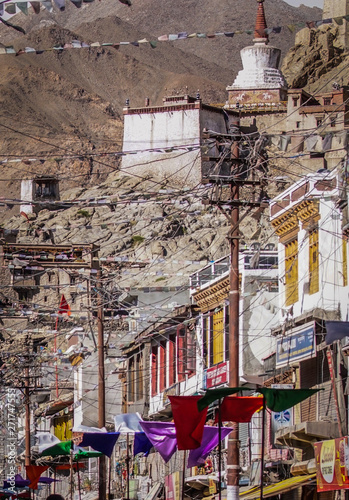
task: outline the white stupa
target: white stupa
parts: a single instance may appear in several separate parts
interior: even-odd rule
[[[238,74],[233,84],[227,87],[229,97],[228,106],[233,108],[248,104],[252,105],[274,104],[282,102],[286,99],[286,90],[287,86],[284,78],[279,68],[281,53],[280,49],[269,45],[269,41],[264,9],[264,0],[258,0],[258,6],[257,16],[254,34],[254,45],[246,47],[241,50],[241,56],[243,68]]]

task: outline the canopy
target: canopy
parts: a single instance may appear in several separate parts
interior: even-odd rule
[[[263,498],[273,497],[274,496],[285,493],[303,485],[312,484],[316,481],[316,473],[308,475],[293,477],[277,483],[266,486],[263,489]],[[254,500],[259,499],[261,494],[260,487],[254,487],[244,492],[240,493],[239,498],[242,500]]]

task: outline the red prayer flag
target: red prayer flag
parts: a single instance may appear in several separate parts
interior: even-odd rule
[[[245,397],[233,396],[229,396],[224,398],[221,406],[221,422],[230,421],[238,423],[243,423],[250,422],[253,414],[257,411],[263,407],[263,397],[257,397],[251,396]],[[215,422],[218,423],[218,410],[216,413]]]
[[[172,412],[176,431],[178,450],[189,450],[199,448],[201,444],[207,412],[207,408],[199,412],[197,406],[197,401],[203,397],[201,396],[168,396],[170,400],[172,408]]]
[[[28,465],[30,466],[25,466],[26,470],[26,472],[27,478],[32,482],[29,484],[29,488],[36,490],[38,487],[38,482],[40,478],[41,474],[49,468],[49,466],[42,466]]]
[[[62,314],[67,313],[68,316],[72,315],[71,314],[71,309],[64,295],[62,295],[62,296],[58,312],[58,314]]]

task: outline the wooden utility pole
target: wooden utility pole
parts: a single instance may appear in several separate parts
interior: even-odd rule
[[[236,182],[231,184],[231,199],[233,204],[231,211],[230,250],[230,260],[231,258],[230,273],[229,308],[229,387],[239,387],[239,182],[240,180],[237,175]],[[237,500],[239,497],[239,476],[240,472],[239,441],[239,425],[235,422],[234,429],[228,438],[227,479],[227,500]],[[238,120],[232,132],[236,134],[233,139],[231,155],[232,161],[232,174],[239,171],[240,162],[239,155],[239,141],[240,137],[239,122]]]
[[[25,466],[31,465],[31,453],[30,438],[31,440],[30,431],[30,390],[29,367],[29,355],[25,367],[25,385],[24,389],[25,403]]]
[[[104,339],[103,316],[103,299],[101,293],[102,288],[101,285],[101,271],[98,265],[97,276],[97,313],[98,335],[98,424],[100,428],[105,427],[106,420],[105,397],[105,377],[104,354]],[[99,500],[106,500],[106,458],[104,454],[99,457]]]
[[[230,246],[230,277],[229,300],[229,387],[239,387],[239,289],[239,223],[249,212],[245,212],[244,216],[240,218],[240,205],[246,208],[260,208],[266,206],[263,202],[244,202],[240,200],[240,186],[248,185],[253,187],[262,183],[255,178],[250,167],[243,169],[243,163],[239,156],[241,134],[239,116],[233,120],[231,120],[229,133],[225,134],[216,133],[208,130],[204,131],[204,138],[210,138],[215,137],[218,143],[223,141],[224,147],[219,157],[204,157],[205,161],[215,161],[216,165],[203,180],[218,185],[220,190],[216,190],[220,195],[222,186],[230,187],[230,196],[229,200],[211,199],[208,204],[216,205],[228,220],[231,226],[229,234]],[[239,500],[239,492],[240,458],[239,433],[239,424],[233,424],[234,429],[228,438],[227,475],[227,500]],[[224,165],[230,162],[230,175],[227,175]],[[230,144],[230,151],[227,150],[227,140]],[[248,179],[252,173],[252,180]]]

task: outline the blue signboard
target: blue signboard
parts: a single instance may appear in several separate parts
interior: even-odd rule
[[[316,347],[315,340],[315,327],[314,322],[294,330],[292,330],[290,334],[277,340],[276,351],[276,366],[277,368],[291,364],[298,361],[310,358],[314,356]]]

